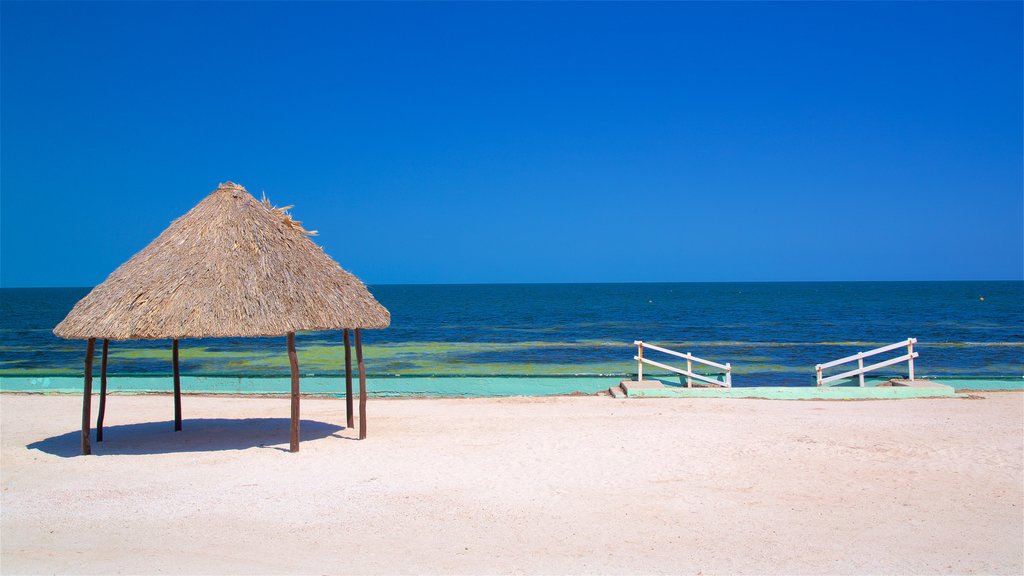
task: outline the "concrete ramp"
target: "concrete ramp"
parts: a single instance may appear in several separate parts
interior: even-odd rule
[[[955,391],[953,387],[927,380],[908,380],[894,379],[874,386],[830,386],[824,387],[812,386],[775,387],[692,388],[666,385],[659,381],[621,381],[620,386],[627,397],[727,398],[753,398],[798,400],[821,399],[844,400],[867,399],[892,399],[934,397],[955,397]]]
[[[631,381],[627,380],[620,381],[620,387],[623,389],[627,396],[633,396],[644,395],[644,391],[660,390],[668,387],[660,381],[654,380]]]

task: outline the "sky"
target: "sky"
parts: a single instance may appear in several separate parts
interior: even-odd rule
[[[369,284],[414,283],[1024,279],[1024,50],[1021,2],[989,3],[34,3],[0,2],[0,283],[3,287],[94,286],[224,181],[233,181],[292,210],[335,260]]]

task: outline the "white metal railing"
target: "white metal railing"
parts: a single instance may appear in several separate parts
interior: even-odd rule
[[[845,379],[854,376],[859,376],[859,383],[861,387],[865,386],[864,374],[873,370],[907,361],[909,366],[909,379],[914,381],[914,359],[920,355],[913,351],[913,345],[918,342],[916,338],[908,338],[907,340],[853,355],[816,366],[817,378],[817,385],[822,386],[833,381]],[[901,348],[907,347],[907,354],[864,367],[864,358]],[[823,370],[832,367],[851,362],[858,361],[858,368],[846,372],[823,378]]]
[[[682,353],[639,341],[633,341],[638,348],[638,353],[634,358],[638,363],[638,381],[643,381],[643,365],[647,364],[685,376],[688,389],[692,386],[693,379],[719,386],[731,387],[731,363],[721,364],[696,357],[688,353]],[[687,369],[685,370],[644,358],[643,354],[645,348],[682,358],[687,360]],[[693,362],[720,369],[725,371],[724,383],[713,378],[693,372]]]

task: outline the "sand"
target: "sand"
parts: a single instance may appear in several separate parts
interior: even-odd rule
[[[982,399],[938,399],[852,402],[695,399],[615,399],[600,397],[370,400],[369,440],[358,442],[344,424],[344,402],[326,399],[304,399],[302,452],[287,454],[288,400],[280,398],[184,397],[185,431],[172,433],[169,396],[112,396],[108,403],[106,442],[94,445],[95,457],[78,457],[79,397],[0,395],[2,507],[0,571],[6,574],[33,573],[174,574],[355,573],[878,574],[1021,574],[1024,570],[1023,517],[1024,393],[985,392]]]

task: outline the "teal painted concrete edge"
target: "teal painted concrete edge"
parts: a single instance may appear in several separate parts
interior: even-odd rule
[[[567,394],[577,392],[592,394],[618,384],[620,378],[598,377],[573,377],[569,378],[529,377],[380,377],[367,379],[367,389],[370,396],[537,396]],[[265,377],[206,376],[182,376],[181,381],[183,393],[242,394],[285,394],[290,392],[289,378]],[[61,393],[81,393],[83,382],[81,376],[0,376],[0,391],[13,392]],[[108,381],[108,393],[123,393],[171,392],[172,388],[171,378],[164,376],[109,376]],[[345,380],[336,376],[305,376],[300,379],[303,394],[326,395],[344,395]],[[93,390],[98,393],[99,379],[94,378]],[[358,381],[354,378],[353,386],[358,391]]]
[[[892,399],[955,396],[954,388],[945,386],[925,388],[894,387],[758,387],[736,388],[672,388],[640,389],[629,392],[629,397],[724,398],[753,398],[793,400],[820,399],[846,400],[851,399]]]
[[[377,377],[368,379],[368,390],[371,396],[467,396],[471,397],[560,395],[576,392],[592,394],[617,385],[622,377],[597,376],[589,377],[476,377],[452,376],[448,377]],[[842,398],[861,397],[894,398],[919,397],[922,389],[836,386],[819,389],[813,386],[791,387],[739,387],[728,389],[693,388],[688,390],[670,382],[665,390],[646,391],[646,396],[713,397],[755,397],[793,399],[806,398]],[[291,387],[287,377],[183,376],[182,388],[185,393],[232,394],[287,394]],[[66,394],[81,394],[82,378],[78,376],[0,376],[0,391]],[[171,378],[166,376],[111,376],[107,379],[110,393],[171,392]],[[960,390],[1024,390],[1024,379],[943,379],[933,380]],[[302,393],[318,395],[340,395],[344,393],[344,379],[333,376],[303,376]],[[94,381],[94,391],[98,392],[99,382],[97,377]]]

